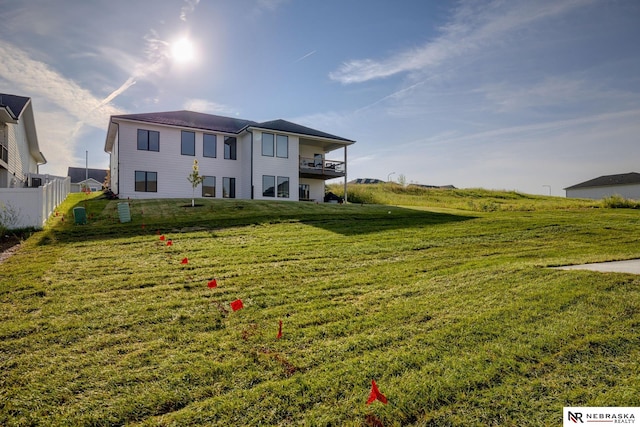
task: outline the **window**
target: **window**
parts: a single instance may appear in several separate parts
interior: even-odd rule
[[[135,192],[157,192],[157,172],[139,171],[135,171]]]
[[[275,197],[275,176],[273,176],[263,175],[262,180],[263,182],[262,186],[263,192],[263,197]]]
[[[278,192],[277,196],[283,198],[289,198],[289,177],[282,177],[278,176],[277,179]]]
[[[159,152],[159,131],[152,131],[148,130],[138,129],[137,140],[137,149],[139,150],[154,151]]]
[[[223,177],[223,198],[234,198],[236,197],[235,192],[235,186],[236,180],[235,178]]]
[[[274,135],[269,133],[263,133],[262,136],[262,156],[268,156],[273,157],[274,155]]]
[[[217,136],[212,134],[203,134],[203,157],[210,157],[215,158],[217,154]]]
[[[310,188],[309,184],[299,184],[299,199],[302,200],[309,200],[310,198]]]
[[[215,197],[216,184],[216,180],[215,176],[204,176],[204,179],[202,183],[202,197]]]
[[[288,158],[288,137],[284,135],[277,135],[276,149],[276,153],[277,157],[284,158]]]
[[[1,160],[6,163],[9,163],[9,143],[6,136],[5,129],[8,127],[0,123],[0,160]]]
[[[181,154],[184,155],[195,156],[195,132],[185,131],[181,131]]]
[[[225,137],[224,140],[224,158],[227,159],[236,160],[237,156],[236,155],[236,137]]]

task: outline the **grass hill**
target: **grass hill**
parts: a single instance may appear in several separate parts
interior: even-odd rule
[[[378,204],[327,204],[200,199],[201,207],[184,208],[191,200],[131,200],[132,223],[119,224],[116,201],[72,194],[45,230],[30,236],[17,253],[0,266],[0,425],[172,426],[207,425],[436,425],[561,425],[563,406],[640,406],[640,277],[628,274],[553,270],[551,266],[640,257],[640,218],[638,210],[604,208],[591,202],[477,190],[442,190],[419,193],[367,186],[358,190]],[[373,379],[389,401],[366,404]],[[73,225],[72,207],[86,207],[89,224]],[[230,303],[241,299],[243,308],[234,312]]]

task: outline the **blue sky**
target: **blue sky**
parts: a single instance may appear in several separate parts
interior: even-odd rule
[[[41,172],[65,175],[68,166],[83,166],[87,149],[90,167],[107,168],[109,158],[103,150],[109,115],[186,109],[259,121],[282,118],[357,141],[349,150],[349,178],[406,178],[406,182],[522,191],[526,193],[564,195],[563,188],[602,175],[640,171],[640,2],[633,0],[472,0],[468,1],[386,0],[170,0],[91,0],[27,0],[2,2],[0,13],[0,92],[32,97],[40,146],[48,161]],[[173,44],[186,36],[196,51],[191,61],[178,62],[171,54]]]

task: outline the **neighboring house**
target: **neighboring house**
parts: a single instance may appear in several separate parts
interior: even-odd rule
[[[107,170],[101,169],[94,169],[74,167],[68,167],[68,177],[70,177],[70,189],[72,193],[82,192],[87,190],[94,191],[99,191],[103,189],[103,184],[105,181],[107,174]]]
[[[121,198],[191,198],[193,188],[186,177],[191,173],[194,160],[198,160],[200,175],[205,177],[197,191],[200,197],[275,200],[311,200],[323,202],[326,180],[347,177],[347,149],[354,141],[283,120],[276,120],[260,123],[252,121],[188,111],[173,111],[111,116],[104,149],[110,155],[111,190]],[[343,160],[330,159],[326,154],[339,149],[343,150]]]
[[[353,180],[349,181],[349,184],[375,184],[384,183],[386,182],[379,179],[371,178],[358,178]]]
[[[29,182],[30,174],[37,174],[39,165],[47,163],[39,148],[31,99],[27,97],[5,94],[0,94],[0,188],[18,188],[30,186],[37,186],[41,183],[38,179],[33,183]]]
[[[39,147],[31,98],[6,94],[0,94],[0,226],[9,229],[32,228],[42,228],[55,209],[66,197],[69,191],[69,179],[45,174],[39,174],[39,165],[45,164],[46,160]]]
[[[577,198],[600,199],[614,195],[619,195],[628,199],[640,200],[640,173],[631,172],[629,173],[603,176],[587,181],[565,188],[567,198]]]

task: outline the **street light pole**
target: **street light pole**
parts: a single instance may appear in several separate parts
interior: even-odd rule
[[[551,185],[543,185],[543,187],[548,187],[549,191],[549,195],[551,196]]]
[[[390,179],[391,175],[395,174],[395,172],[390,172],[392,173],[389,173],[387,178],[387,182],[390,182]]]

